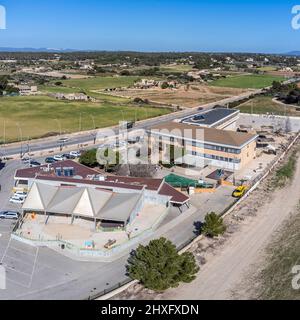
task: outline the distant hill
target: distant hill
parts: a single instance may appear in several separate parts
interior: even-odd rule
[[[0,47],[0,52],[47,52],[51,53],[60,52],[72,52],[79,51],[81,50],[70,49],[66,49],[48,48],[22,48],[4,47]]]
[[[294,56],[300,56],[300,51],[290,51],[292,52],[288,52],[287,55]]]

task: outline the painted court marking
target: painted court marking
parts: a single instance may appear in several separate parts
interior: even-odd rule
[[[8,276],[7,275],[6,280],[13,283],[26,288],[28,289],[32,287],[33,278],[36,268],[37,260],[39,252],[39,248],[34,248],[36,249],[35,254],[25,252],[25,251],[16,248],[11,244],[12,240],[11,237],[8,242],[4,252],[1,259],[1,263],[5,268],[6,269],[16,273],[22,276],[26,283],[28,282],[28,284],[24,284],[19,281],[12,279]],[[4,262],[5,258],[11,259],[15,261],[20,262],[20,267],[23,263],[23,265],[31,266],[32,265],[32,269],[30,273],[22,272],[24,271],[17,270],[9,265],[10,264],[6,265]],[[33,259],[32,264],[23,261],[22,259],[16,258],[9,255],[8,252],[9,249],[12,249],[21,252],[27,256],[31,257]]]

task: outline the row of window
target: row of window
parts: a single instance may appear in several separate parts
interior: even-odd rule
[[[238,149],[230,148],[226,147],[218,146],[205,143],[198,142],[194,141],[190,142],[183,139],[176,139],[176,140],[179,144],[180,142],[182,146],[191,145],[194,147],[200,147],[198,148],[213,150],[218,151],[235,154],[240,154],[242,150]],[[172,143],[176,142],[174,137],[170,137],[169,140]],[[163,140],[167,138],[163,137],[163,139],[160,137],[160,140]]]
[[[241,153],[241,150],[232,148],[225,147],[212,145],[211,144],[207,144],[199,143],[195,141],[193,141],[192,144],[193,147],[197,147],[212,150],[219,151],[228,153],[239,154]]]
[[[190,152],[189,150],[189,154],[192,154],[194,156],[198,156],[203,157],[207,159],[222,161],[226,162],[235,163],[240,163],[241,161],[241,159],[235,159],[224,157],[213,155],[208,154],[204,154],[194,151]]]

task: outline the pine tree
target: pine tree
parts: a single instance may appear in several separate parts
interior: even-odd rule
[[[184,282],[188,283],[194,280],[195,276],[199,269],[192,253],[186,253],[179,255],[175,246],[168,240],[164,238],[159,238],[161,239],[151,241],[147,246],[140,245],[130,258],[127,268],[129,276],[133,279],[139,280],[146,288],[157,291],[163,291],[169,288],[178,286],[180,282]]]
[[[210,213],[206,215],[204,223],[201,229],[203,234],[209,237],[213,237],[224,234],[225,230],[226,232],[226,227],[224,224],[223,220],[220,216],[213,212]]]

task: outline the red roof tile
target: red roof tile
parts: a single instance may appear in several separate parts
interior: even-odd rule
[[[167,183],[164,183],[162,187],[159,192],[160,195],[170,196],[171,198],[171,202],[182,204],[186,203],[189,199],[189,197],[178,191]]]

